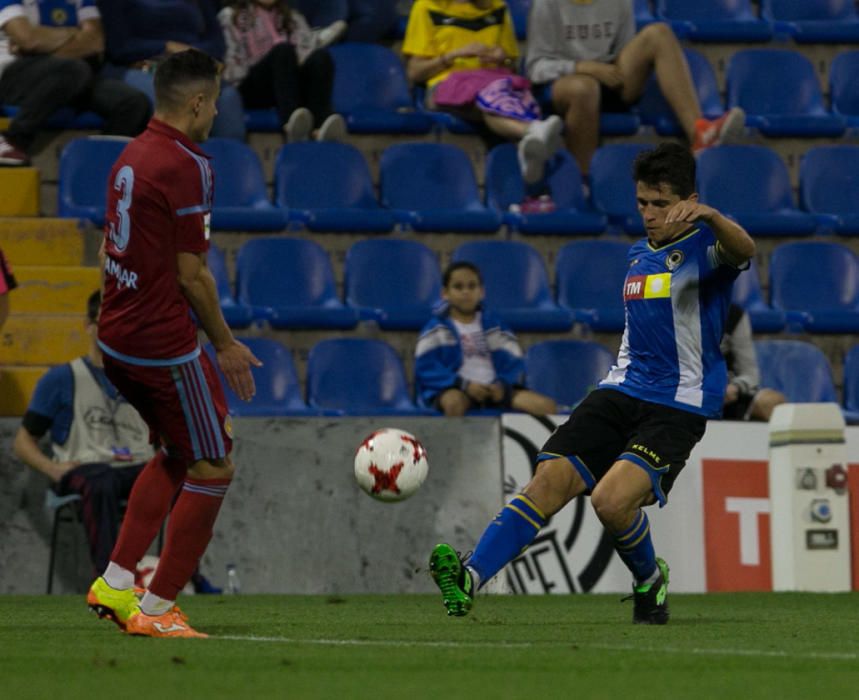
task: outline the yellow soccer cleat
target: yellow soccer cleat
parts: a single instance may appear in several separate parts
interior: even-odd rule
[[[198,632],[192,628],[180,613],[171,610],[159,616],[148,616],[138,609],[127,619],[125,632],[132,635],[166,638],[208,638],[207,634]]]
[[[90,588],[87,595],[87,604],[100,618],[109,619],[124,630],[128,619],[138,607],[138,599],[132,588],[120,590],[110,587],[103,577],[98,577]]]

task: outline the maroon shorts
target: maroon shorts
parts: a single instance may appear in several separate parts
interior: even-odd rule
[[[128,363],[104,354],[104,367],[106,375],[123,396],[134,406],[148,425],[154,438],[158,438],[171,454],[184,459],[189,465],[203,459],[211,460],[226,457],[232,449],[232,426],[222,385],[211,360],[204,351],[197,358],[179,365],[159,366],[145,366]]]

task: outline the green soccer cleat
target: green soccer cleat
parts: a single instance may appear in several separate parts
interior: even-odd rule
[[[87,606],[96,613],[99,618],[109,619],[123,630],[125,630],[128,619],[138,608],[139,601],[133,589],[118,590],[109,586],[103,577],[98,577],[90,588],[87,595]]]
[[[669,577],[669,568],[666,562],[660,558],[656,558],[659,575],[655,582],[638,586],[633,586],[633,594],[623,600],[634,599],[633,622],[636,624],[646,624],[665,625],[669,619],[669,610],[667,600]]]
[[[466,616],[473,606],[473,583],[471,575],[463,564],[459,555],[450,545],[443,543],[435,546],[430,556],[429,567],[432,578],[441,591],[444,605],[449,616]]]

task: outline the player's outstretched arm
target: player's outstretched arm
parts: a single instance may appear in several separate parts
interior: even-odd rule
[[[225,321],[220,308],[215,281],[207,265],[205,254],[198,254],[179,252],[178,257],[179,283],[183,293],[194,310],[203,328],[216,350],[218,363],[231,389],[244,401],[249,401],[256,392],[251,367],[263,365],[245,345],[235,339]]]
[[[722,252],[734,266],[740,266],[752,259],[756,251],[755,242],[748,233],[739,224],[723,215],[715,209],[701,203],[694,199],[685,199],[677,203],[668,213],[665,220],[666,224],[683,221],[691,223],[700,220],[707,224],[716,236]]]

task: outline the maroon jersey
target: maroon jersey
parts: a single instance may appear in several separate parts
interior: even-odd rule
[[[213,193],[213,177],[207,155],[181,132],[154,118],[145,132],[129,143],[111,170],[106,204],[104,290],[99,323],[99,344],[108,355],[132,364],[159,365],[177,364],[195,357],[199,352],[196,326],[190,314],[190,307],[178,283],[177,254],[181,252],[200,254],[209,250],[209,222]]]

